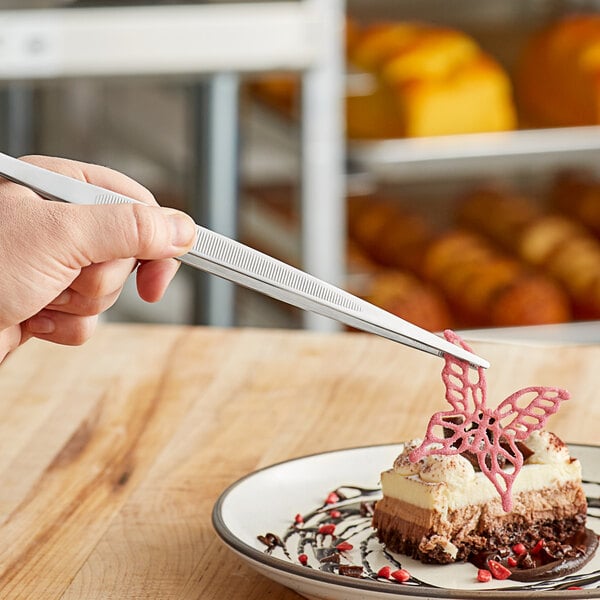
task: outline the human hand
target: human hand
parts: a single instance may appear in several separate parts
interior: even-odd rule
[[[135,268],[139,296],[150,303],[160,300],[180,264],[172,258],[183,254],[194,244],[195,228],[192,219],[179,211],[158,207],[152,195],[147,189],[121,173],[99,166],[64,159],[36,156],[22,158],[37,165],[136,199],[151,206],[135,204],[83,206],[43,200],[38,195],[22,186],[0,179],[0,363],[11,350],[33,337],[62,344],[77,345],[86,341],[94,331],[98,315],[114,304],[126,280]]]

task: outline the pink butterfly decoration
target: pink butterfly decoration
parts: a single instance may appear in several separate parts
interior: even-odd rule
[[[445,396],[453,410],[438,412],[431,417],[423,443],[410,454],[410,461],[415,462],[429,455],[454,455],[469,452],[475,455],[480,469],[496,488],[501,497],[503,509],[507,512],[512,510],[512,486],[523,464],[523,455],[517,443],[524,440],[534,431],[543,428],[549,416],[557,412],[561,401],[569,399],[570,395],[567,391],[559,388],[538,386],[521,389],[503,400],[494,411],[486,405],[487,393],[484,369],[478,367],[475,381],[470,380],[470,368],[467,362],[446,354],[442,377],[446,390]],[[447,340],[471,352],[470,347],[453,331],[447,330],[443,333]],[[502,467],[507,463],[512,464],[515,469],[507,470]],[[524,400],[524,406],[519,406],[519,402]]]

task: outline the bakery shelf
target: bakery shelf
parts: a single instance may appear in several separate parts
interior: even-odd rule
[[[458,176],[469,176],[488,172],[494,169],[521,169],[531,167],[534,163],[547,167],[555,167],[579,165],[588,161],[597,166],[600,153],[600,126],[521,130],[505,132],[483,133],[408,139],[393,139],[377,141],[351,142],[348,148],[348,156],[353,169],[364,170],[384,176],[392,176],[396,178],[417,177],[424,174],[429,178],[447,175]]]
[[[310,67],[318,58],[312,35],[316,18],[310,2],[283,2],[246,4],[103,7],[3,11],[0,29],[0,78],[5,80],[40,79],[55,79],[65,77],[164,75],[191,75],[233,70],[237,72],[287,69],[300,70]]]

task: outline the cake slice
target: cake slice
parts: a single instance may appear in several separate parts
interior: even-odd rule
[[[466,362],[446,355],[442,377],[450,410],[437,412],[430,418],[424,440],[414,440],[406,444],[391,468],[381,474],[383,497],[376,505],[372,525],[388,550],[408,555],[426,563],[444,564],[468,559],[479,567],[481,576],[530,580],[574,572],[589,560],[599,545],[597,535],[586,527],[587,501],[583,488],[580,462],[571,456],[567,447],[557,436],[542,429],[547,420],[570,395],[565,389],[537,385],[521,389],[506,397],[495,409],[487,406],[487,388],[484,369],[477,367],[475,376]],[[453,331],[445,331],[445,338],[471,352],[470,347]]]
[[[512,491],[513,506],[511,512],[505,512],[498,491],[469,455],[431,455],[412,463],[409,455],[422,443],[419,439],[407,443],[391,469],[381,473],[383,497],[376,505],[373,520],[379,538],[389,550],[407,555],[427,563],[447,563],[470,559],[481,553],[492,552],[500,556],[514,554],[512,547],[521,543],[525,550],[532,550],[541,540],[549,552],[553,547],[555,552],[577,554],[576,547],[585,528],[587,504],[581,481],[581,464],[576,458],[572,458],[566,445],[554,434],[544,431],[535,431],[523,442],[524,452],[529,454],[513,484]],[[518,560],[532,553],[523,552],[513,559]]]

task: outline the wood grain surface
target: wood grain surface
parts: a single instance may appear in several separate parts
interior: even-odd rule
[[[444,407],[439,359],[369,335],[160,326],[104,324],[87,345],[69,349],[31,340],[0,365],[0,600],[226,599],[298,599],[295,593],[254,573],[221,544],[211,526],[211,510],[218,496],[232,482],[251,471],[288,458],[339,448],[395,442],[422,434],[431,413]],[[550,422],[550,428],[569,442],[598,443],[600,346],[531,346],[481,342],[473,348],[493,363],[487,374],[491,403],[498,402],[519,387],[542,384],[568,387],[573,397]]]

